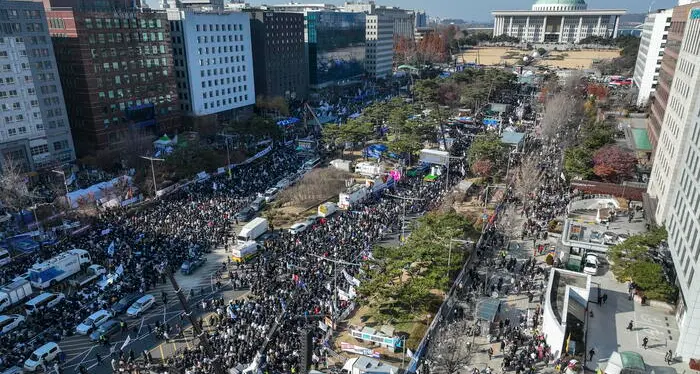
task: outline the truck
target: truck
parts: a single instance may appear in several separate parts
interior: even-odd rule
[[[91,259],[89,254],[86,250],[78,249],[72,249],[43,262],[34,264],[29,270],[30,281],[32,286],[43,290],[44,289],[53,286],[59,282],[79,272],[84,264],[91,264]]]
[[[244,262],[255,256],[258,252],[260,247],[258,243],[254,241],[248,241],[237,244],[232,250],[231,260],[237,262]]]
[[[69,284],[76,287],[81,288],[88,284],[89,284],[98,279],[104,274],[106,274],[106,270],[102,265],[93,264],[86,269],[84,274],[80,275],[73,279],[69,280]]]
[[[325,202],[318,206],[318,216],[325,218],[330,216],[334,214],[338,210],[338,206],[336,203],[332,202]]]
[[[263,234],[268,231],[269,225],[267,219],[259,217],[257,217],[245,225],[240,231],[237,237],[238,244],[244,243],[248,241],[255,240]]]
[[[17,280],[0,288],[0,312],[1,312],[8,308],[21,302],[29,297],[33,291],[30,282],[23,280]]]
[[[347,190],[339,194],[338,208],[347,210],[354,204],[360,202],[365,199],[368,194],[369,194],[369,190],[366,185],[360,184],[355,184],[347,189]]]
[[[355,173],[365,176],[371,177],[375,177],[384,174],[385,170],[383,165],[377,163],[369,162],[360,162],[355,165]]]

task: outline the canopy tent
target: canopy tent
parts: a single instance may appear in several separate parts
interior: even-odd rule
[[[490,322],[493,322],[500,308],[500,299],[487,299],[477,305],[477,315],[478,319]]]
[[[380,158],[382,153],[387,151],[388,147],[384,144],[372,144],[364,149],[362,154],[366,157],[371,158]]]

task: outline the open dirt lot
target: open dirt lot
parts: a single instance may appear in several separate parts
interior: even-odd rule
[[[564,60],[538,60],[535,65],[549,66],[553,67],[575,69],[590,68],[594,60],[599,60],[619,57],[619,50],[584,50],[582,51],[574,51],[550,52],[550,56],[559,56],[564,55]],[[496,65],[505,63],[512,64],[516,64],[522,61],[522,56],[533,53],[530,51],[523,51],[515,49],[498,47],[492,48],[481,48],[468,51],[463,53],[460,60],[467,63],[472,62],[476,62],[478,57],[480,63],[484,65]]]

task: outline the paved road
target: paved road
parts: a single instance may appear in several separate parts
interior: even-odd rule
[[[191,329],[186,330],[183,338],[174,339],[167,343],[156,338],[149,330],[149,325],[153,327],[156,321],[166,322],[173,326],[177,323],[184,327],[189,327],[189,322],[181,320],[182,309],[178,299],[173,292],[172,286],[169,282],[165,284],[160,284],[148,292],[156,297],[156,304],[147,311],[145,315],[140,318],[131,318],[125,315],[116,317],[128,322],[128,332],[114,335],[111,340],[112,345],[122,346],[126,339],[131,341],[122,349],[126,354],[132,349],[137,357],[145,350],[149,350],[154,359],[171,356],[176,350],[190,346],[192,339]],[[193,288],[196,295],[188,300],[190,307],[201,315],[200,300],[223,296],[226,300],[243,297],[249,291],[241,290],[234,291],[228,281],[224,278],[224,285],[221,289],[212,291],[212,276],[226,259],[226,253],[220,249],[210,253],[204,266],[188,276],[177,273],[176,279],[187,296]],[[68,373],[77,372],[80,365],[84,366],[92,373],[103,373],[107,374],[112,372],[110,361],[110,348],[91,341],[89,336],[75,335],[58,342],[61,348],[66,355],[66,361],[61,367]],[[167,292],[167,305],[162,303],[161,292]],[[104,359],[100,365],[96,360],[96,353]]]

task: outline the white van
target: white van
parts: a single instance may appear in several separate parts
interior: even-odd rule
[[[53,342],[49,342],[40,347],[36,349],[24,363],[24,370],[32,372],[36,371],[42,365],[46,366],[46,364],[56,359],[58,355],[61,351],[57,343]]]
[[[33,298],[24,304],[25,311],[28,316],[39,310],[43,308],[51,308],[58,304],[65,299],[64,293],[51,293],[45,292]]]
[[[3,266],[11,262],[11,255],[8,250],[4,249],[0,249],[0,266]]]
[[[586,274],[597,275],[599,265],[599,261],[596,255],[589,254],[585,257],[585,261],[583,271]]]

